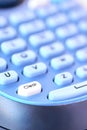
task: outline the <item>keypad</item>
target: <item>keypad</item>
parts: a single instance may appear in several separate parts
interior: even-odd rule
[[[85,95],[87,99],[87,81],[86,83],[87,75],[87,35],[86,37],[87,29],[87,13],[82,7],[72,0],[71,1],[67,0],[59,2],[53,0],[53,3],[50,2],[43,6],[42,5],[34,8],[30,8],[29,5],[20,12],[20,7],[17,7],[17,11],[15,13],[14,9],[8,9],[7,13],[2,15],[0,11],[0,93],[4,96],[13,100],[27,104],[40,105],[47,105],[47,106],[59,104],[63,102],[71,102],[76,101],[85,97]]]

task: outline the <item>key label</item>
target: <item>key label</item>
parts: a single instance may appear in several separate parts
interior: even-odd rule
[[[11,76],[9,72],[3,74],[7,77],[10,77]]]
[[[35,81],[29,83],[27,83],[20,86],[19,85],[18,91],[18,95],[22,96],[26,96],[26,97],[38,94],[41,92],[41,84],[39,82]]]
[[[74,86],[75,89],[79,89],[85,87],[87,87],[87,84],[79,86]]]

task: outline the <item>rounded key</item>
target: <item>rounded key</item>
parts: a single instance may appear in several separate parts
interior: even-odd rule
[[[64,12],[68,12],[73,9],[78,7],[78,5],[75,0],[73,3],[73,0],[69,1],[61,0],[52,0],[50,1],[56,2],[60,2],[60,5],[58,5],[59,9]],[[61,2],[62,1],[64,2]]]
[[[80,6],[79,8],[75,8],[69,12],[69,16],[68,16],[71,21],[76,22],[81,19],[86,17],[87,13],[86,15],[86,11],[84,11]]]
[[[83,19],[79,21],[78,26],[79,30],[82,32],[87,32],[87,19]]]
[[[65,39],[72,36],[77,34],[78,33],[78,29],[77,29],[76,25],[72,24],[67,24],[69,25],[64,25],[56,29],[56,33],[58,37],[58,38],[63,39]]]
[[[41,93],[41,84],[39,82],[35,81],[31,82],[28,83],[24,84],[23,84],[18,87],[18,95],[27,97],[30,96],[35,95]]]
[[[36,59],[36,55],[33,51],[29,50],[25,51],[22,52],[18,53],[17,53],[13,55],[12,56],[11,61],[12,59],[12,63],[18,66],[29,64],[33,63]]]
[[[47,31],[39,32],[41,33],[34,34],[29,37],[29,43],[34,47],[38,47],[42,45],[44,45],[54,41],[55,40],[55,36],[53,32],[48,30]]]
[[[4,16],[0,16],[0,27],[5,27],[7,25],[7,21],[5,17]]]
[[[19,12],[12,13],[9,17],[9,19],[12,25],[19,25],[19,24],[27,22],[32,20],[35,19],[35,16],[33,12],[29,11],[30,12],[26,12],[18,13]]]
[[[22,24],[19,26],[19,31],[22,36],[27,36],[34,33],[37,33],[44,30],[45,29],[45,25],[44,22],[43,22],[40,20],[34,20],[34,21]]]
[[[78,67],[76,70],[76,75],[80,78],[85,79],[83,78],[87,78],[87,65],[83,65],[85,66]]]
[[[81,49],[76,52],[76,56],[78,60],[82,62],[86,62],[87,60],[87,48],[82,48],[84,49]]]
[[[18,78],[18,74],[13,70],[9,70],[11,71],[5,71],[7,72],[0,73],[0,85],[5,85],[10,84],[16,82],[17,82]]]
[[[68,48],[68,49],[73,50],[74,50],[78,49],[87,45],[87,39],[86,35],[84,35],[80,34],[80,35],[75,36],[71,38],[67,39],[65,43]]]
[[[2,43],[1,45],[1,49],[3,52],[4,53],[8,55],[14,53],[25,49],[26,47],[26,43],[23,39],[19,38],[16,39],[7,41]]]
[[[41,56],[45,58],[49,58],[55,56],[55,55],[59,55],[64,52],[64,45],[63,47],[62,43],[56,42],[54,43],[52,43],[52,44],[41,47],[39,51],[40,51]]]
[[[63,55],[59,57],[53,58],[51,61],[51,65],[53,69],[59,70],[63,69],[67,67],[69,67],[74,63],[74,59],[71,55],[67,54],[66,54],[64,55]]]
[[[49,17],[46,21],[47,26],[51,28],[56,28],[57,27],[65,24],[68,23],[68,19],[67,19],[66,15],[65,15],[61,13],[57,14],[54,15]]]
[[[23,70],[23,74],[27,77],[32,78],[36,76],[43,75],[45,72],[46,74],[47,68],[47,67],[44,63],[41,62],[27,66],[25,66]]]
[[[7,65],[7,63],[5,59],[1,58],[0,59],[0,72],[4,71],[6,69]]]
[[[55,101],[55,100],[59,101],[63,101],[69,99],[73,99],[77,97],[81,97],[82,96],[87,95],[87,81],[83,82],[69,86],[59,89],[54,90],[49,92],[49,97],[48,95],[49,100]]]
[[[4,27],[6,28],[1,28],[0,31],[0,41],[8,40],[16,37],[17,35],[17,33],[15,29],[11,27]]]
[[[73,75],[72,77],[71,73],[67,72],[63,72],[63,73],[58,74],[55,76],[54,81],[58,86],[62,86],[69,85],[71,82],[72,84],[73,79]]]

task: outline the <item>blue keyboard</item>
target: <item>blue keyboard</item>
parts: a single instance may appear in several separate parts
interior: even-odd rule
[[[0,95],[1,95],[12,100],[26,104],[37,105],[47,106],[51,106],[76,102],[83,100],[87,100],[87,12],[79,5],[74,1],[67,0],[60,2],[53,2],[46,5],[42,7],[34,8],[35,9],[30,8],[27,0],[26,1],[27,4],[22,4],[14,8],[10,8],[6,10],[2,8],[0,11]],[[22,13],[20,9],[22,5]]]

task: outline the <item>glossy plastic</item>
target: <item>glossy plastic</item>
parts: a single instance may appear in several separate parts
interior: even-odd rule
[[[54,81],[50,82],[50,79],[51,77],[52,80],[52,75],[54,72],[50,69],[51,70],[46,78],[49,84],[47,84],[48,87],[47,87],[43,84],[47,82],[46,81],[44,78],[44,76],[39,76],[39,78],[35,78],[34,80],[40,81],[42,86],[44,86],[44,92],[46,89],[46,94],[45,92],[40,94],[43,94],[40,96],[36,95],[32,97],[28,98],[21,97],[17,95],[17,88],[19,84],[12,84],[8,86],[10,87],[5,86],[6,88],[5,90],[3,87],[1,88],[0,89],[0,129],[15,130],[86,130],[87,128],[87,96],[85,95],[75,98],[64,101],[50,101],[48,100],[48,96],[47,94],[52,90],[48,88],[50,87],[48,86],[52,86],[54,90],[55,86],[53,82]],[[26,6],[28,1],[26,0],[24,2],[18,6],[11,8],[0,9],[0,14],[4,15],[7,18],[11,12],[15,13],[15,10],[18,11],[22,9],[22,11],[26,9],[27,10]],[[27,77],[21,77],[25,82],[29,81],[30,80],[25,78]],[[19,74],[20,70],[19,68],[18,68],[13,67]],[[69,68],[68,71],[69,71],[72,73],[73,73],[72,68]],[[76,80],[74,83],[78,82],[77,81],[77,78]],[[22,80],[21,79],[21,84],[23,84]],[[1,56],[3,55],[0,52]],[[6,57],[4,56],[4,58],[8,58]],[[50,77],[49,79],[49,74],[50,76]],[[10,61],[9,64],[10,66]]]

